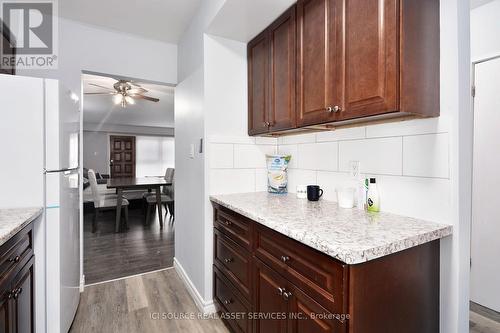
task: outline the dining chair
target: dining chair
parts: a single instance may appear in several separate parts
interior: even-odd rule
[[[89,169],[88,174],[93,198],[94,206],[94,214],[92,224],[92,233],[95,233],[97,230],[97,219],[100,212],[104,210],[109,210],[116,209],[118,200],[115,194],[110,195],[99,193],[98,186],[96,176],[94,170]],[[124,212],[125,226],[128,230],[128,209],[129,201],[123,197],[121,205]],[[120,221],[116,221],[116,228],[118,231]]]
[[[173,189],[173,185],[166,185],[162,187],[162,194],[161,201],[162,199],[162,204],[165,208],[166,213],[169,212],[173,221],[174,217],[174,212]],[[143,197],[146,203],[146,215],[145,213],[146,218],[145,223],[149,221],[151,209],[151,205],[152,206],[156,205],[156,193],[148,191],[143,194]],[[168,184],[169,183],[173,182],[175,170],[174,168],[167,168],[164,177]]]

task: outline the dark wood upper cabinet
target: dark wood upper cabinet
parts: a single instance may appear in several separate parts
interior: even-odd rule
[[[410,118],[439,116],[439,0],[299,0],[295,6],[267,28],[264,32],[249,43],[249,135],[279,133],[292,129],[327,130],[335,127],[378,120],[403,117]],[[289,67],[295,63],[295,79],[290,83]],[[291,32],[296,34],[295,44],[288,42]],[[296,59],[291,58],[288,51],[296,48]],[[288,94],[290,87],[295,85],[295,96]],[[270,49],[267,58],[263,59],[266,47]],[[285,107],[294,100],[295,106]],[[295,16],[295,24],[289,21]]]
[[[248,114],[249,134],[251,135],[267,133],[271,131],[279,131],[296,128],[295,76],[296,70],[296,28],[295,7],[292,7],[276,20],[273,24],[248,44]]]
[[[398,111],[399,63],[398,56],[398,35],[399,7],[399,0],[345,0],[345,41],[344,77],[345,97],[342,106],[339,119],[349,119]]]
[[[269,38],[266,30],[248,44],[247,52],[248,62],[248,117],[249,135],[261,134],[269,132],[269,120],[268,113],[269,103],[268,99],[269,73]]]
[[[269,109],[270,129],[272,131],[291,129],[296,127],[296,97],[295,87],[296,61],[296,8],[292,7],[273,23],[268,30],[269,32],[270,60],[270,105]]]
[[[299,127],[333,121],[337,118],[332,108],[340,104],[341,87],[338,83],[340,76],[340,61],[341,49],[339,40],[341,24],[340,2],[336,0],[300,0],[297,4],[297,76],[298,80],[297,95],[298,104],[297,111],[297,123]]]
[[[9,45],[11,42],[11,35],[9,30],[5,24],[3,23],[1,19],[0,20],[0,33],[1,37],[0,44],[0,55],[4,56],[4,55],[3,51],[7,49],[4,45]],[[15,75],[15,68],[8,68],[2,67],[2,61],[0,61],[0,74],[6,74]],[[12,48],[12,54],[5,54],[5,56],[13,56],[15,57],[16,52],[16,48]]]

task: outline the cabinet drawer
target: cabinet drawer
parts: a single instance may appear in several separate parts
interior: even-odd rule
[[[0,247],[0,280],[2,280],[14,270],[17,265],[24,264],[27,259],[31,258],[33,251],[32,223],[31,223],[20,231],[8,241]]]
[[[263,226],[257,225],[256,232],[255,253],[257,257],[274,269],[284,275],[287,279],[300,288],[330,311],[335,312],[343,310],[342,298],[347,279],[347,270],[344,264],[303,244],[291,239]]]
[[[214,297],[222,313],[222,319],[231,327],[234,332],[241,332],[248,333],[252,332],[252,322],[248,319],[249,306],[240,293],[235,289],[231,285],[221,272],[215,265],[214,268]]]
[[[216,205],[216,209],[214,211],[214,226],[231,239],[240,245],[249,250],[251,250],[251,221],[244,217],[223,207]]]
[[[218,230],[214,228],[214,261],[217,266],[241,293],[248,299],[250,299],[250,286],[251,288],[250,269],[251,257],[250,253],[225,236]]]

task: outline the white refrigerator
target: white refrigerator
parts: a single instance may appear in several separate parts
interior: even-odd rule
[[[40,206],[45,207],[43,218],[34,224],[35,276],[35,323],[37,332],[68,332],[78,306],[80,278],[80,233],[79,146],[80,121],[79,104],[75,94],[55,80],[16,76],[0,75],[0,149],[3,153],[0,162],[0,208]]]

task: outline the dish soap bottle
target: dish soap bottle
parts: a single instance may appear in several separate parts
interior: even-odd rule
[[[375,178],[370,178],[368,189],[367,198],[367,210],[370,212],[379,212],[380,210],[380,204],[379,195]]]

